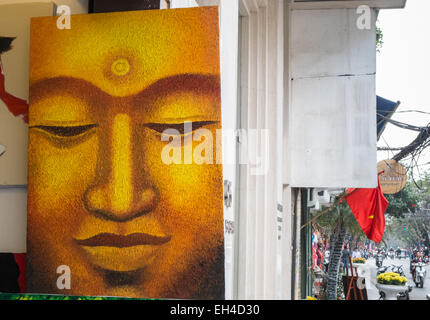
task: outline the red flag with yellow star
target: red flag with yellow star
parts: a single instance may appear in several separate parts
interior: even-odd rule
[[[357,189],[351,188],[347,190],[348,195],[345,198],[350,208],[361,228],[368,238],[378,243],[381,241],[385,228],[385,218],[384,214],[389,203],[383,194],[379,182],[379,176],[378,179],[378,188],[359,188]]]

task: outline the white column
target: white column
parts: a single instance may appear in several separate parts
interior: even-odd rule
[[[240,176],[241,191],[240,196],[239,257],[239,299],[273,299],[281,297],[284,289],[281,285],[283,269],[283,256],[282,237],[278,239],[278,226],[282,227],[282,212],[278,211],[278,203],[283,204],[282,172],[285,166],[283,155],[283,131],[284,87],[285,80],[289,76],[284,74],[284,0],[266,1],[245,0],[240,2],[241,22],[241,103],[240,107],[241,117],[241,128],[247,130],[247,141],[243,141],[242,146],[247,142],[250,156],[249,165],[241,165]],[[268,140],[262,141],[263,130],[267,132]],[[252,129],[257,129],[258,136],[250,133]],[[254,160],[265,161],[256,164]],[[285,261],[291,258],[290,254]]]
[[[248,108],[248,121],[247,125],[248,133],[248,148],[250,152],[250,162],[256,158],[256,137],[250,134],[250,130],[255,130],[257,127],[257,66],[258,26],[258,17],[256,12],[250,13],[249,52],[249,85]],[[255,246],[256,240],[256,199],[257,195],[256,184],[256,176],[252,172],[252,166],[248,165],[247,197],[248,203],[247,211],[243,213],[247,216],[247,229],[246,240],[247,244],[246,257],[247,269],[246,280],[246,299],[255,299],[255,258],[256,250]]]
[[[277,287],[277,298],[284,299],[292,299],[291,293],[292,279],[292,265],[293,261],[292,256],[293,224],[292,199],[292,191],[290,186],[284,183],[284,177],[290,178],[291,158],[287,151],[289,147],[291,127],[288,125],[289,121],[291,105],[291,82],[290,69],[291,61],[290,57],[291,27],[291,4],[287,1],[281,1],[282,4],[278,11],[279,22],[278,27],[279,32],[278,35],[278,71],[278,87],[280,91],[278,95],[278,104],[279,112],[277,142],[280,151],[278,155],[277,184],[281,192],[278,194],[279,200],[282,204],[281,223],[281,238],[278,242],[278,252],[280,252],[279,271]]]
[[[250,16],[245,16],[240,18],[241,28],[241,34],[240,77],[240,91],[241,95],[240,102],[240,118],[242,134],[240,136],[241,140],[239,146],[239,159],[240,177],[239,181],[240,185],[240,191],[239,195],[240,199],[238,229],[239,235],[238,240],[238,299],[242,300],[247,298],[249,275],[249,270],[247,262],[247,253],[249,246],[247,242],[248,226],[250,218],[248,214],[248,165],[245,164],[248,158],[248,142],[246,132],[248,128],[248,107],[250,95],[249,64],[249,60],[250,56],[249,52],[250,38]]]
[[[276,295],[276,283],[277,235],[277,188],[282,186],[277,184],[276,178],[277,170],[277,154],[279,150],[277,143],[277,119],[280,110],[277,105],[277,96],[278,92],[277,88],[278,58],[278,41],[277,32],[278,17],[277,13],[279,6],[278,0],[275,1],[268,1],[266,25],[266,94],[265,127],[268,131],[268,139],[266,149],[264,153],[268,155],[266,164],[267,168],[267,173],[264,178],[265,199],[264,232],[264,299],[275,299]]]
[[[264,244],[265,240],[265,217],[267,213],[265,205],[265,196],[266,192],[265,183],[265,176],[262,169],[262,156],[263,158],[262,130],[266,129],[265,117],[266,113],[266,36],[266,8],[259,8],[257,15],[258,22],[257,39],[257,110],[256,114],[257,138],[255,142],[257,152],[256,165],[260,172],[255,176],[256,182],[256,190],[255,205],[256,209],[255,240],[255,281],[256,285],[255,290],[255,299],[264,299],[264,285],[265,279],[264,268],[265,260],[264,262],[265,250]]]
[[[220,13],[220,30],[221,88],[222,122],[222,128],[226,131],[232,132],[237,129],[238,101],[238,54],[239,20],[239,12],[238,0],[221,0],[219,5]],[[233,191],[232,204],[230,208],[224,207],[224,219],[231,221],[236,225],[236,217],[238,205],[237,178],[238,173],[237,154],[237,142],[234,135],[227,135],[223,140],[223,180],[229,180],[232,184],[231,190]],[[235,276],[235,251],[237,246],[235,244],[235,235],[230,233],[225,233],[225,267],[226,299],[233,299],[235,296],[234,288],[237,280]],[[214,0],[206,0],[201,3],[207,5],[214,5]],[[238,232],[236,227],[234,232]]]
[[[292,202],[291,191],[291,187],[286,185],[283,189],[283,220],[281,240],[281,272],[280,277],[279,290],[281,295],[277,298],[288,300],[292,299],[291,293],[292,279],[292,257],[293,223]]]

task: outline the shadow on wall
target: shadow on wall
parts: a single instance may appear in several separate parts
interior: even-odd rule
[[[25,254],[0,253],[0,292],[9,293],[21,293],[25,292]]]

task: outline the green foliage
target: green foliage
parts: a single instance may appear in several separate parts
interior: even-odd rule
[[[430,172],[426,172],[422,175],[422,179],[417,182],[417,185],[414,184],[416,188],[420,198],[422,206],[425,207],[430,203]]]
[[[344,290],[343,279],[341,275],[339,278],[338,276],[337,289],[337,299],[340,300],[345,300],[345,295]]]
[[[401,243],[407,246],[411,246],[422,241],[428,246],[430,246],[429,229],[430,231],[430,221],[426,218],[422,218],[422,208],[426,208],[430,202],[430,173],[428,172],[422,175],[420,180],[413,182],[411,175],[409,181],[403,190],[394,195],[386,195],[387,200],[391,202],[387,209],[387,221],[385,233],[392,243]],[[406,213],[411,214],[407,216],[403,215]]]
[[[394,217],[399,218],[404,217],[404,213],[415,213],[419,209],[420,205],[420,195],[415,185],[411,182],[407,182],[406,187],[396,194],[392,195],[386,195],[386,197],[389,202],[389,204],[387,208],[386,213]]]
[[[383,40],[383,35],[382,30],[378,27],[376,27],[376,48],[377,52],[380,52],[380,50],[382,47],[384,43]]]
[[[343,223],[346,228],[348,233],[353,237],[357,239],[364,239],[365,235],[359,225],[355,217],[351,211],[346,201],[344,199],[343,202],[338,205],[328,212],[319,217],[315,222],[318,228],[326,234],[332,234],[338,223],[341,214],[343,217]]]

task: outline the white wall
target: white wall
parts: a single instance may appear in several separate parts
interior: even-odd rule
[[[0,252],[26,253],[26,235],[27,227],[26,223],[27,219],[27,191],[26,186],[19,186],[12,188],[0,186]],[[58,0],[54,2],[58,5],[62,5],[62,4],[70,6],[72,14],[88,13],[88,0]],[[5,4],[24,3],[30,1],[26,0],[0,0],[0,5]],[[38,2],[52,2],[47,0],[38,0]]]
[[[171,0],[170,3],[170,8],[172,9],[177,8],[181,8],[194,7],[198,6],[196,0]]]
[[[238,85],[238,70],[237,66],[238,56],[238,38],[239,26],[238,1],[228,0],[222,0],[220,3],[220,43],[221,65],[221,91],[222,113],[222,123],[223,129],[229,129],[232,131],[237,129],[237,107]],[[232,222],[237,226],[236,222],[237,194],[237,167],[235,161],[227,161],[228,158],[236,160],[236,151],[237,143],[234,136],[226,136],[223,140],[223,179],[228,180],[232,182],[233,197],[232,207],[228,208],[224,207],[224,219]],[[236,278],[235,273],[235,234],[225,233],[226,295],[226,299],[233,299],[235,294],[235,282]],[[239,232],[236,227],[235,233]]]
[[[267,169],[256,174],[255,163],[240,164],[240,195],[238,259],[238,299],[272,299],[287,298],[287,289],[290,273],[284,266],[292,260],[288,248],[289,234],[284,221],[288,221],[290,199],[283,194],[282,173],[285,164],[282,156],[283,138],[283,113],[287,100],[284,96],[288,65],[285,54],[284,40],[287,35],[289,11],[283,0],[263,1],[242,0],[241,5],[241,54],[239,64],[241,75],[240,127],[248,133],[247,140],[243,139],[240,148],[242,152],[264,156]],[[250,135],[252,129],[257,129],[259,134],[266,129],[268,134],[268,142],[265,147],[261,139]],[[284,209],[278,209],[279,204]]]
[[[34,2],[54,2],[57,6],[64,5],[68,5],[71,9],[71,13],[74,14],[81,14],[88,13],[88,0],[57,0],[53,1],[47,0],[38,0],[34,1],[24,0],[0,0],[0,5],[3,4],[19,3]]]
[[[0,188],[0,252],[25,253],[26,251],[26,225],[27,193],[27,189],[24,187],[4,188]]]
[[[290,141],[289,138],[290,126],[288,125],[290,117],[291,101],[291,61],[290,57],[292,32],[291,27],[291,4],[284,1],[284,7],[278,11],[278,19],[283,22],[278,24],[278,41],[279,43],[278,50],[282,52],[283,59],[278,59],[278,87],[279,85],[278,107],[282,109],[279,113],[277,128],[277,149],[279,150],[277,154],[277,191],[278,203],[282,205],[282,211],[278,210],[278,223],[280,228],[279,233],[280,238],[277,247],[277,284],[276,289],[277,295],[277,299],[291,299],[292,269],[293,220],[292,199],[292,194],[291,185],[284,184],[285,178],[289,173],[290,154],[284,152],[289,146]]]
[[[289,171],[285,173],[284,181],[294,187],[346,187],[371,188],[377,186],[376,157],[376,103],[375,80],[376,40],[375,29],[376,11],[371,11],[371,30],[359,30],[356,22],[359,16],[354,9],[335,9],[331,10],[298,10],[292,12],[291,64],[292,89],[291,114],[288,121],[290,127],[289,146],[285,151],[291,160]]]

